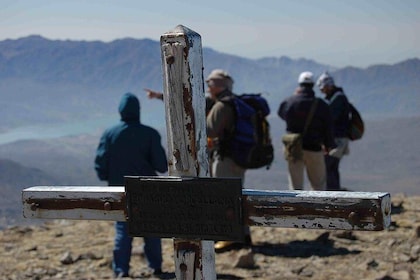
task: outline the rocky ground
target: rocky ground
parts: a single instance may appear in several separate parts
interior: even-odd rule
[[[409,197],[401,196],[393,196],[392,226],[387,230],[378,232],[313,230],[252,227],[253,248],[249,250],[234,250],[216,254],[216,268],[218,279],[343,279],[411,280],[420,279],[420,196]],[[54,220],[39,226],[14,226],[0,232],[0,279],[76,279],[81,280],[112,279],[113,275],[110,267],[114,233],[112,222],[94,221],[66,221]],[[147,270],[141,248],[142,238],[135,238],[132,261],[131,278],[125,279],[154,279]],[[167,272],[159,279],[174,279],[173,244],[172,239],[163,239],[164,255],[163,270]]]

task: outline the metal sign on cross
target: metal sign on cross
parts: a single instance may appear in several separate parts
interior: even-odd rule
[[[373,231],[384,230],[390,225],[391,209],[390,193],[377,192],[293,191],[269,191],[249,189],[242,189],[241,180],[232,178],[209,178],[205,116],[205,106],[201,36],[197,33],[181,25],[161,36],[161,52],[164,77],[164,96],[167,126],[169,176],[144,177],[138,176],[126,176],[124,186],[116,187],[94,186],[37,186],[24,189],[22,193],[23,215],[27,218],[93,220],[128,221],[130,236],[154,236],[174,239],[174,252],[175,274],[177,279],[216,279],[214,241],[219,240],[243,240],[243,225],[257,226],[339,230],[364,230]]]

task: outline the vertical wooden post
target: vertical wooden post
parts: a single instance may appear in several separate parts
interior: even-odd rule
[[[164,94],[167,130],[169,175],[173,176],[209,177],[209,170],[206,146],[207,142],[205,112],[205,101],[203,77],[203,66],[201,36],[197,33],[179,24],[172,30],[162,35],[160,41],[163,70]],[[212,241],[174,239],[175,274],[177,279],[216,279],[214,242]]]

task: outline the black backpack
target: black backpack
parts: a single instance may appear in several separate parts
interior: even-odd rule
[[[365,128],[363,120],[359,111],[355,108],[353,104],[349,103],[349,111],[350,109],[349,116],[349,122],[348,135],[349,139],[353,141],[361,139],[364,133]]]
[[[259,94],[244,94],[240,95],[235,95],[227,101],[235,108],[235,125],[234,130],[231,135],[224,144],[224,151],[240,166],[244,168],[251,169],[266,167],[268,170],[274,158],[274,150],[271,140],[269,123],[266,118],[270,111],[267,101]]]

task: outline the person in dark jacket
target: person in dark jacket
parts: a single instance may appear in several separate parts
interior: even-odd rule
[[[313,89],[314,84],[312,72],[302,72],[299,77],[298,81],[299,85],[294,94],[283,101],[280,105],[278,110],[278,114],[286,123],[286,127],[287,133],[302,133],[304,129],[305,123],[311,107],[315,99],[319,99],[318,100],[312,119],[302,140],[303,154],[303,158],[299,160],[288,160],[289,182],[289,188],[301,191],[304,187],[304,171],[305,167],[312,190],[325,190],[326,180],[326,171],[324,157],[324,152],[329,150],[335,147],[332,129],[332,118],[329,107],[322,99],[316,98]]]
[[[140,123],[140,103],[136,96],[131,93],[126,93],[122,97],[119,107],[119,112],[121,116],[121,121],[117,124],[109,128],[103,133],[96,151],[95,165],[95,169],[100,180],[107,181],[109,186],[120,186],[124,185],[124,176],[156,176],[158,172],[163,173],[167,171],[167,160],[165,151],[161,145],[161,138],[158,132],[154,129]],[[128,236],[127,226],[127,222],[116,222],[115,226],[116,232],[113,254],[113,261],[112,266],[115,276],[120,277],[127,277],[129,274],[129,265],[131,256],[132,242],[132,237]],[[148,263],[154,274],[158,274],[162,273],[161,267],[162,263],[162,251],[160,238],[154,238],[148,237],[144,239],[144,250]]]
[[[325,155],[326,168],[327,172],[327,190],[340,190],[341,188],[339,169],[339,164],[342,157],[349,153],[349,140],[348,136],[349,118],[350,109],[348,100],[342,88],[335,85],[333,77],[327,72],[325,72],[317,79],[317,84],[321,92],[325,94],[325,99],[329,105],[333,120],[334,139],[337,147]]]

